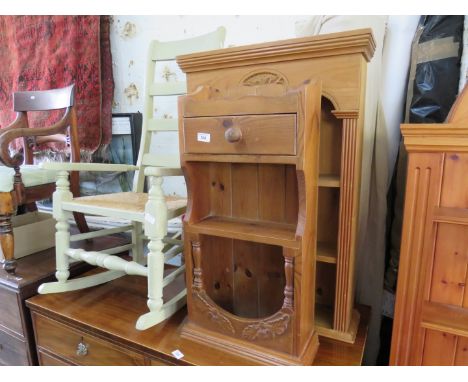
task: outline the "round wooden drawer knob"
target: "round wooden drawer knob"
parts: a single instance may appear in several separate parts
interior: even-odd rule
[[[242,138],[242,133],[240,129],[236,127],[229,127],[225,132],[225,138],[228,142],[232,143],[239,142]]]

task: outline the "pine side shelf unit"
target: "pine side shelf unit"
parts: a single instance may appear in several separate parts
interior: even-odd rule
[[[311,271],[310,291],[302,287],[299,294],[294,278],[294,302],[314,303],[316,316],[309,317],[320,335],[353,343],[359,323],[359,313],[354,308],[354,285],[357,225],[359,206],[363,119],[367,64],[375,51],[375,42],[370,28],[352,31],[251,45],[178,56],[176,61],[187,76],[188,97],[180,101],[180,126],[181,162],[185,172],[189,196],[189,206],[185,224],[186,236],[187,277],[189,292],[199,280],[193,272],[202,269],[204,286],[210,299],[216,302],[217,309],[211,303],[206,306],[209,315],[229,326],[219,312],[234,311],[241,317],[265,317],[281,308],[291,266],[295,269],[301,266],[308,275]],[[310,178],[318,198],[317,209],[307,211],[310,217],[305,223],[314,227],[307,240],[313,243],[305,254],[298,238],[299,222],[302,218],[301,195],[304,180],[297,164],[302,155],[299,114],[315,107],[306,102],[298,112],[295,101],[285,99],[285,95],[307,84],[321,87],[318,104],[318,175],[316,180]],[[284,264],[284,259],[295,257],[291,253],[299,253],[310,265]],[[188,297],[189,324],[195,328],[193,298]],[[301,363],[298,344],[292,359],[283,362]],[[266,302],[260,297],[264,291],[266,287],[271,298]],[[314,142],[304,141],[304,147],[313,147]],[[192,267],[193,257],[202,264]],[[214,258],[209,264],[204,263],[207,257]],[[230,247],[229,255],[220,249]],[[298,312],[302,312],[302,306],[297,306]]]
[[[187,272],[189,322],[183,329],[184,336],[234,354],[243,355],[267,364],[311,364],[318,349],[318,336],[314,326],[314,296],[308,292],[314,288],[318,163],[318,139],[321,93],[321,84],[310,81],[295,90],[279,84],[251,87],[240,83],[231,96],[219,98],[216,89],[206,86],[180,100],[180,135],[182,163],[189,190],[189,206],[184,225]]]

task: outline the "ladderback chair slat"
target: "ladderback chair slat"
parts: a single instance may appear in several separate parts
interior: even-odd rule
[[[148,132],[154,132],[161,131],[159,132],[170,131],[178,131],[178,120],[174,118],[170,118],[165,119],[161,118],[152,118],[147,121],[147,128]]]
[[[186,93],[186,81],[175,81],[173,82],[159,82],[151,84],[149,92],[149,96],[163,96],[178,95],[182,95]]]
[[[142,161],[142,165],[145,166],[163,167],[180,168],[180,156],[177,154],[170,155],[170,154],[166,155],[149,153],[143,155]]]
[[[153,41],[151,48],[151,59],[154,61],[160,61],[173,60],[177,55],[188,54],[208,50],[219,49],[223,47],[226,32],[224,27],[219,27],[216,31],[203,35],[192,38],[170,42]]]

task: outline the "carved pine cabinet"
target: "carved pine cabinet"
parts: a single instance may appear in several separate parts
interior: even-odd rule
[[[445,124],[406,124],[401,126],[404,142],[409,154],[402,238],[390,364],[395,365],[468,365],[468,164],[468,87],[459,96]]]
[[[318,337],[314,327],[314,301],[309,292],[314,289],[315,269],[315,245],[318,163],[318,138],[321,90],[319,83],[306,84],[298,89],[291,89],[277,84],[249,87],[242,83],[231,96],[219,98],[215,88],[207,86],[181,100],[180,140],[182,147],[182,162],[189,190],[190,209],[184,225],[187,277],[190,293],[188,300],[189,322],[183,329],[184,336],[251,358],[274,364],[311,364],[318,347]]]
[[[182,164],[187,182],[190,205],[186,216],[185,229],[189,322],[184,334],[234,352],[248,351],[249,356],[258,356],[268,363],[304,363],[313,356],[316,339],[312,324],[320,335],[354,343],[360,315],[354,308],[354,284],[357,223],[359,204],[364,99],[367,62],[371,59],[376,46],[370,29],[339,33],[266,43],[180,56],[176,60],[187,76],[188,96],[181,101],[180,139]],[[271,357],[261,353],[267,348],[278,353]],[[318,123],[318,131],[307,138],[306,132],[315,128]],[[313,122],[305,118],[315,112]],[[294,100],[302,96],[303,103]]]

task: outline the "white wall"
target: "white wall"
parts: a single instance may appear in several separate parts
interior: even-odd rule
[[[111,44],[115,85],[113,112],[144,112],[144,102],[145,76],[147,57],[147,50],[151,40],[169,41],[193,37],[213,31],[220,26],[225,26],[226,32],[225,47],[243,45],[268,41],[273,41],[295,37],[295,24],[308,18],[307,16],[113,16],[111,27]],[[177,133],[169,133],[158,138],[158,142],[153,142],[152,149],[159,150],[169,153],[178,153]],[[186,194],[185,184],[183,178],[173,179],[167,178],[164,183],[164,188],[167,193],[182,195]],[[157,113],[168,113],[172,117],[177,117],[175,100],[160,100]]]

